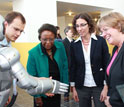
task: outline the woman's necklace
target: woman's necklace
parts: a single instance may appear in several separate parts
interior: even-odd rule
[[[90,40],[88,41],[86,41],[82,40],[83,44],[85,45],[89,45]]]
[[[90,42],[90,40],[86,40],[88,41],[82,39],[82,42],[86,51],[88,51],[88,47]]]

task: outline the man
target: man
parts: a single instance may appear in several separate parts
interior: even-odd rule
[[[20,36],[24,29],[25,25],[26,22],[24,17],[21,13],[17,12],[12,12],[8,14],[5,18],[5,20],[3,24],[4,28],[5,29],[3,33],[4,33],[5,38],[1,41],[0,42],[0,47],[7,47],[11,46],[11,41],[14,42],[15,42],[16,39]],[[4,90],[5,90],[6,87],[9,92],[10,90],[10,88],[12,84],[12,78],[10,74],[10,72],[0,72],[0,92]],[[16,85],[17,84],[13,84],[13,90],[15,93],[16,95]],[[14,78],[13,81],[13,83],[15,83],[14,81],[16,81]],[[4,99],[5,102],[7,99]]]
[[[41,94],[47,92],[57,94],[61,94],[65,92],[67,92],[68,86],[68,85],[52,79],[46,78],[41,78],[39,79],[35,77],[29,76],[27,72],[25,70],[23,66],[20,62],[19,59],[20,59],[19,54],[19,52],[14,48],[8,46],[11,46],[11,41],[14,42],[20,36],[24,29],[26,22],[24,17],[21,13],[17,12],[11,12],[5,17],[5,21],[3,21],[3,23],[0,23],[0,28],[1,28],[2,25],[2,29],[0,29],[0,65],[0,107],[4,107],[4,106],[8,99],[9,95],[10,88],[13,80],[13,82],[14,83],[16,83],[16,80],[17,79],[17,84],[20,88],[25,89],[26,89],[29,94],[32,95]],[[14,88],[14,95],[16,92],[16,86],[15,84],[13,90]],[[12,76],[14,76],[16,79],[13,79]],[[9,106],[10,107],[13,105]],[[11,75],[10,73],[11,71]],[[0,21],[1,22],[1,19]],[[5,38],[2,38],[3,37]]]
[[[64,32],[66,36],[66,37],[63,41],[63,43],[65,47],[66,52],[68,60],[68,68],[70,68],[70,45],[72,40],[73,42],[72,36],[73,38],[72,27],[68,26],[64,29]],[[64,94],[64,101],[69,101],[69,96],[70,88],[67,93]]]

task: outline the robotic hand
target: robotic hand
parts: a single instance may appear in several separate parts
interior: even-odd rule
[[[60,82],[56,80],[48,79],[41,79],[43,80],[39,80],[38,83],[39,85],[35,88],[33,88],[26,91],[31,95],[34,95],[44,93],[48,92],[47,93],[61,94],[65,94],[63,93],[67,92],[68,88],[68,85]]]
[[[63,94],[68,91],[68,87],[69,85],[62,83],[58,82],[60,81],[52,80],[53,81],[53,85],[54,85],[52,93],[61,94]]]
[[[28,73],[27,73],[22,65],[19,60],[20,58],[19,52],[14,48],[12,47],[4,47],[0,52],[0,71],[4,72],[9,70],[12,75],[16,78],[17,78],[17,84],[20,88],[25,89],[26,89],[29,94],[32,95],[40,94],[48,92],[46,93],[49,93],[62,94],[68,91],[68,85],[55,80],[49,79],[38,79],[35,77],[29,76]]]

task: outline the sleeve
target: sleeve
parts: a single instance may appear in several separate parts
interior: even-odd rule
[[[119,94],[120,95],[123,102],[124,104],[124,84],[120,84],[122,85],[117,85],[116,88]]]
[[[37,74],[37,71],[36,66],[35,59],[31,52],[29,50],[29,54],[27,64],[27,71],[29,74],[30,75],[35,76],[36,78]],[[40,95],[34,95],[34,97],[39,97],[44,96],[42,94]]]
[[[103,67],[104,71],[106,71],[107,65],[110,58],[109,49],[108,51],[108,46],[104,38],[103,37],[102,50],[103,59],[102,57],[103,61],[102,64],[103,62]]]
[[[70,57],[71,55],[70,60],[71,60],[70,63],[71,63],[70,66],[70,75],[69,73],[70,77],[70,84],[71,86],[75,86],[75,79],[76,69],[76,65],[75,61],[76,63],[75,58],[74,52],[75,54],[73,47],[74,49],[73,44],[73,43],[72,41],[70,48]]]
[[[121,50],[122,54],[120,56],[121,61],[120,62],[120,69],[119,69],[121,72],[121,74],[120,74],[122,78],[121,79],[121,84],[116,85],[116,87],[112,93],[112,95],[110,97],[109,101],[111,105],[118,105],[118,107],[123,107],[124,105],[124,78],[123,80],[124,74],[124,51],[122,52]],[[113,52],[114,55],[116,49],[118,48],[116,47],[114,47]],[[123,46],[122,48],[124,48]]]
[[[61,48],[63,55],[62,54],[63,58],[63,82],[69,84],[68,74],[69,76],[68,71],[68,62],[66,52],[63,44],[62,43],[62,48]]]
[[[110,97],[109,101],[111,105],[117,105],[118,107],[122,107],[122,103],[121,98],[119,94],[115,88],[115,91],[113,91],[111,96]],[[123,103],[123,105],[124,105],[124,104]]]
[[[27,71],[30,75],[35,76],[37,76],[37,72],[36,68],[35,59],[33,55],[31,55],[33,54],[29,52],[29,54],[27,64]]]

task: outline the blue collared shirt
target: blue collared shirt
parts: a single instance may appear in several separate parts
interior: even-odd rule
[[[6,38],[5,38],[1,41],[0,42],[0,47],[10,47],[11,46],[11,42],[8,42]]]

